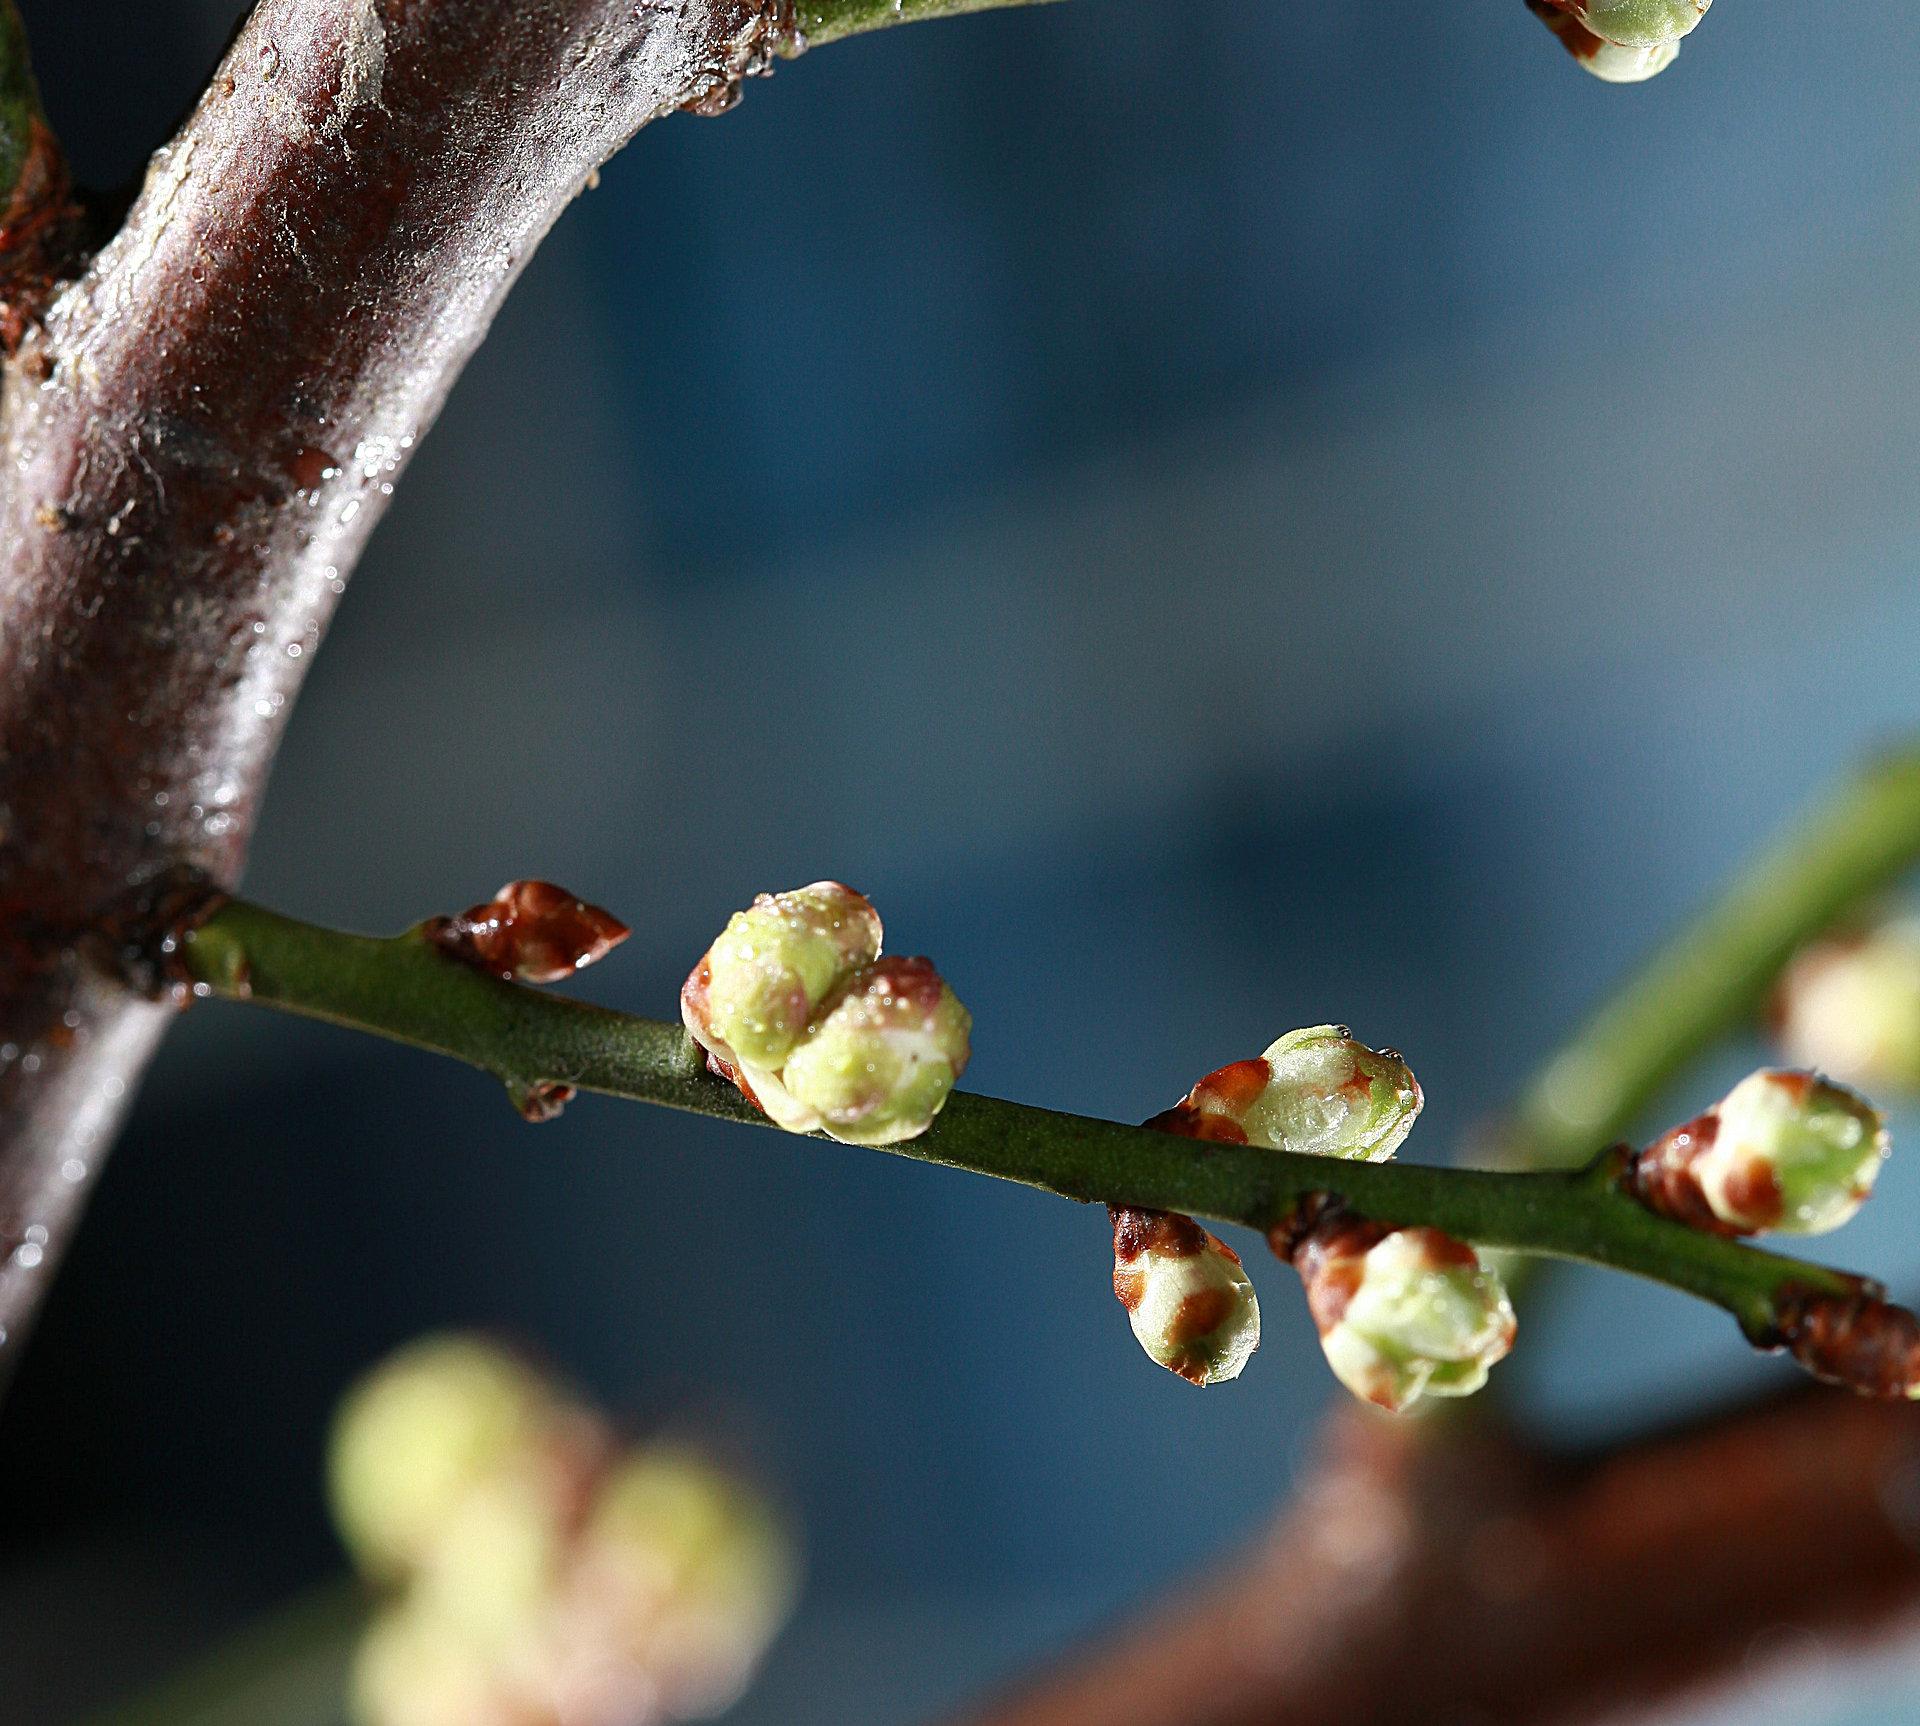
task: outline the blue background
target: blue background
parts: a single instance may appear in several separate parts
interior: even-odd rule
[[[248,887],[313,918],[391,929],[530,873],[559,879],[637,924],[586,992],[656,1014],[727,912],[757,890],[837,874],[877,899],[897,948],[934,953],[977,1017],[974,1089],[1134,1119],[1291,1026],[1335,1018],[1408,1052],[1430,1100],[1409,1155],[1445,1156],[1607,983],[1831,778],[1920,721],[1919,111],[1910,99],[1920,20],[1897,0],[1725,0],[1654,85],[1612,90],[1582,76],[1515,0],[1432,7],[1432,25],[1339,0],[1078,0],[841,44],[783,69],[726,118],[651,128],[563,221],[423,451],[346,602],[285,747]],[[587,1099],[533,1131],[474,1073],[321,1028],[213,1005],[187,1015],[139,1103],[0,1430],[0,1720],[41,1723],[106,1698],[336,1564],[317,1489],[323,1418],[346,1381],[389,1346],[431,1325],[498,1326],[543,1351],[634,1422],[708,1434],[775,1482],[808,1529],[810,1593],[741,1723],[924,1720],[1250,1534],[1301,1468],[1329,1383],[1288,1275],[1265,1270],[1266,1343],[1241,1382],[1203,1396],[1143,1362],[1110,1295],[1104,1218],[961,1175]],[[1555,1436],[1619,1431],[1781,1377],[1716,1314],[1655,1290],[1569,1275],[1533,1310],[1511,1376]],[[238,8],[189,0],[26,0],[54,116],[90,179],[126,178],[194,94]],[[1913,1286],[1920,1175],[1899,1159],[1838,1252]],[[1769,1719],[1906,1719],[1910,1656],[1775,1700]],[[1189,1539],[1143,1555],[1114,1508],[1146,1494]],[[1737,1048],[1672,1103],[1689,1113],[1755,1057]]]

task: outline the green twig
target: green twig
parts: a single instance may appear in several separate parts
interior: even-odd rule
[[[136,1701],[91,1719],[87,1726],[268,1726],[337,1726],[352,1651],[367,1620],[368,1599],[357,1583],[334,1581],[286,1605]]]
[[[1756,1339],[1772,1336],[1784,1299],[1796,1288],[1846,1293],[1852,1281],[1827,1269],[1693,1231],[1653,1214],[1618,1189],[1605,1167],[1569,1173],[1519,1173],[1341,1161],[1268,1149],[1198,1141],[975,1095],[956,1094],[928,1133],[888,1149],[899,1155],[1034,1186],[1072,1199],[1178,1211],[1266,1231],[1316,1195],[1331,1195],[1376,1221],[1432,1226],[1487,1246],[1608,1266],[1662,1282],[1723,1307]],[[552,1082],[749,1124],[770,1124],[735,1088],[706,1072],[700,1052],[680,1025],[629,1016],[493,978],[452,955],[418,929],[387,939],[340,933],[234,901],[185,939],[185,962],[202,988],[390,1037],[466,1061],[498,1076],[515,1096]]]
[[[794,10],[795,51],[850,36],[909,22],[1035,3],[1037,0],[797,0]]]
[[[1080,1197],[1113,1196],[1259,1223],[1303,1181],[1322,1188],[1336,1172],[1344,1190],[1403,1221],[1415,1215],[1481,1241],[1637,1270],[1656,1263],[1662,1280],[1725,1306],[1760,1335],[1783,1279],[1845,1286],[1836,1274],[1693,1233],[1646,1213],[1594,1174],[1495,1175],[1405,1167],[1325,1166],[1281,1177],[1297,1160],[1197,1143],[962,1094],[908,1154],[1005,1175]],[[1793,949],[1920,860],[1920,752],[1885,760],[1845,788],[1648,964],[1547,1062],[1516,1108],[1518,1153],[1544,1166],[1574,1162],[1625,1130],[1657,1091],[1716,1038],[1748,1017]],[[550,1075],[665,1104],[765,1124],[737,1093],[707,1075],[680,1027],[637,1020],[485,979],[413,934],[383,941],[337,934],[235,903],[187,940],[186,960],[207,987],[372,1030],[483,1065],[519,1088]],[[269,1718],[306,1726],[305,1706],[335,1700],[363,1607],[343,1589],[297,1605],[142,1704],[93,1726],[215,1726]]]
[[[38,90],[32,73],[25,27],[13,0],[0,0],[0,211],[7,209],[44,124]]]
[[[1907,749],[1880,759],[1815,810],[1614,993],[1541,1068],[1515,1105],[1507,1149],[1515,1162],[1533,1168],[1563,1168],[1585,1162],[1599,1146],[1626,1134],[1663,1088],[1722,1036],[1752,1021],[1788,960],[1801,945],[1920,863],[1920,750]]]

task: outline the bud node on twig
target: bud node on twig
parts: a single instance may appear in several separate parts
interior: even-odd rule
[[[1750,1234],[1768,1230],[1807,1234],[1829,1232],[1851,1219],[1869,1194],[1889,1146],[1882,1115],[1855,1094],[1810,1073],[1764,1069],[1749,1076],[1713,1108],[1666,1133],[1633,1158],[1623,1180],[1627,1190],[1653,1210],[1696,1229],[1723,1235]]]
[[[1515,1338],[1515,1316],[1499,1275],[1481,1262],[1472,1247],[1430,1227],[1394,1227],[1357,1216],[1336,1202],[1322,1199],[1307,1202],[1270,1231],[1270,1245],[1298,1270],[1328,1365],[1350,1392],[1391,1412],[1402,1412],[1424,1395],[1455,1397],[1471,1394],[1484,1384],[1490,1368],[1508,1354]]]
[[[1920,1320],[1911,1312],[1884,1299],[1878,1286],[1861,1278],[1856,1289],[1847,1294],[1791,1290],[1781,1300],[1776,1341],[1817,1378],[1881,1399],[1920,1399]]]
[[[431,919],[421,927],[423,934],[453,956],[506,981],[543,984],[558,981],[597,961],[631,934],[628,924],[548,881],[518,880],[505,884],[492,899],[454,916]]]

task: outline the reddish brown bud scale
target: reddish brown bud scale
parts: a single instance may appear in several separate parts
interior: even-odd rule
[[[1324,1210],[1302,1233],[1284,1224],[1272,1231],[1269,1238],[1277,1255],[1293,1264],[1301,1278],[1310,1313],[1322,1335],[1339,1323],[1363,1275],[1364,1255],[1390,1232],[1386,1226],[1334,1209]]]
[[[1741,1232],[1715,1215],[1699,1183],[1695,1164],[1717,1141],[1719,1117],[1716,1111],[1710,1111],[1668,1131],[1632,1157],[1624,1177],[1629,1190],[1652,1211],[1704,1232],[1731,1237]],[[1777,1187],[1774,1207],[1777,1216]]]
[[[1237,1122],[1224,1115],[1203,1110],[1189,1102],[1183,1101],[1143,1122],[1146,1128],[1196,1140],[1243,1145],[1248,1142],[1247,1132]]]
[[[1778,1340],[1816,1378],[1874,1397],[1891,1400],[1920,1398],[1920,1322],[1911,1311],[1882,1299],[1869,1284],[1850,1294],[1804,1292],[1789,1295],[1782,1303]]]
[[[609,913],[546,881],[510,881],[490,900],[451,918],[436,919],[427,926],[428,936],[454,956],[504,980],[528,983],[556,982],[597,961],[631,934],[630,927]]]
[[[1210,1237],[1191,1217],[1178,1213],[1110,1206],[1116,1260],[1131,1261],[1147,1251],[1155,1251],[1171,1257],[1187,1257],[1206,1250]],[[1222,1242],[1218,1248],[1239,1262],[1238,1257]]]
[[[1560,40],[1569,53],[1579,60],[1593,60],[1610,46],[1605,40],[1590,30],[1555,0],[1526,0],[1528,7]]]
[[[552,1081],[540,1081],[521,1087],[510,1087],[510,1095],[521,1116],[531,1123],[540,1124],[557,1118],[578,1093],[573,1085]]]

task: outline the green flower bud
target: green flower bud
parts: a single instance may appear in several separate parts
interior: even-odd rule
[[[1566,0],[1566,8],[1586,29],[1606,41],[1629,49],[1650,49],[1677,43],[1701,22],[1712,0]]]
[[[1608,83],[1626,84],[1644,82],[1669,67],[1677,56],[1680,44],[1677,38],[1643,46],[1625,46],[1595,33],[1569,11],[1564,10],[1553,0],[1526,0],[1531,10],[1547,24],[1578,64],[1594,76]]]
[[[440,1538],[472,1487],[525,1454],[550,1416],[552,1400],[538,1376],[513,1356],[478,1338],[442,1335],[411,1344],[374,1371],[348,1395],[335,1419],[328,1455],[329,1488],[336,1525],[355,1560],[370,1576],[392,1578],[414,1569]]]
[[[1335,1214],[1315,1225],[1292,1249],[1329,1365],[1342,1383],[1359,1398],[1398,1413],[1423,1396],[1464,1396],[1481,1388],[1490,1368],[1509,1353],[1515,1334],[1515,1316],[1500,1278],[1481,1264],[1472,1248],[1428,1227],[1389,1229]]]
[[[920,1135],[942,1107],[969,1058],[970,1016],[927,959],[888,957],[861,969],[826,1003],[782,1068],[777,1087],[755,1083],[763,1108],[791,1131],[821,1130],[842,1142],[873,1146],[892,1144]]]
[[[1736,1232],[1778,1231],[1805,1234],[1827,1233],[1849,1221],[1869,1194],[1890,1147],[1882,1115],[1854,1093],[1805,1073],[1765,1069],[1749,1076],[1687,1131],[1696,1147],[1690,1170],[1712,1214]]]
[[[803,1035],[817,1008],[853,971],[878,957],[883,932],[878,914],[863,896],[836,882],[821,882],[789,892],[759,896],[750,909],[735,914],[683,990],[683,1016],[694,1037],[728,1064],[741,1068],[777,1071]]]
[[[1259,1342],[1259,1309],[1252,1286],[1235,1252],[1188,1217],[1176,1213],[1109,1207],[1114,1229],[1114,1292],[1127,1311],[1133,1333],[1150,1360],[1194,1384],[1209,1385],[1237,1378]]]
[[[1293,1031],[1274,1042],[1261,1059],[1236,1062],[1205,1076],[1179,1105],[1148,1122],[1147,1126],[1199,1138],[1260,1145],[1273,1149],[1373,1162],[1388,1160],[1408,1135],[1424,1103],[1421,1088],[1405,1061],[1394,1050],[1374,1050],[1355,1040],[1344,1026],[1324,1025]]]
[[[1775,1002],[1775,1021],[1780,1043],[1793,1065],[1824,1071],[1844,1082],[1876,1090],[1920,1092],[1920,920],[1902,918],[1855,938],[1823,940],[1804,949],[1784,972]]]

